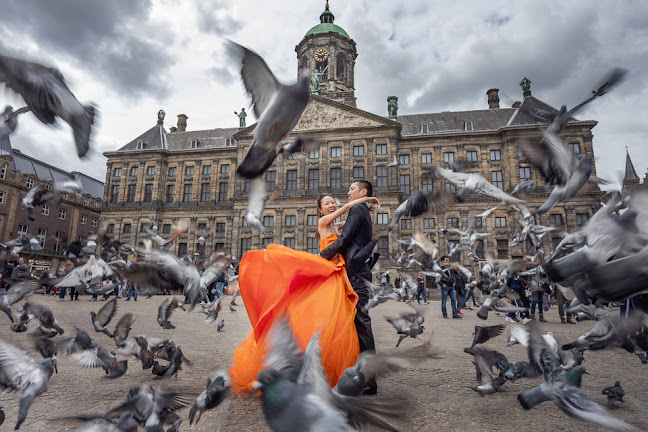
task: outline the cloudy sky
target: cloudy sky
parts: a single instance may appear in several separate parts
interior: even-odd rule
[[[486,89],[499,87],[501,106],[508,106],[522,97],[519,82],[525,76],[531,79],[533,95],[554,106],[573,106],[585,98],[609,69],[619,66],[629,69],[626,81],[611,93],[589,105],[576,117],[599,121],[593,132],[598,175],[615,179],[622,175],[626,145],[641,178],[648,170],[648,73],[648,15],[643,1],[467,1],[455,2],[424,0],[330,0],[336,22],[357,42],[356,91],[358,107],[385,116],[387,95],[399,96],[399,114],[487,109]],[[38,123],[31,114],[22,115],[12,139],[13,147],[67,170],[79,170],[103,181],[106,173],[103,152],[117,149],[154,125],[159,108],[167,111],[166,128],[176,125],[177,114],[186,113],[190,130],[238,126],[238,119],[233,113],[249,103],[236,72],[223,53],[223,36],[260,52],[279,79],[287,83],[296,80],[297,61],[294,48],[311,26],[318,24],[325,0],[182,0],[60,0],[54,1],[6,0],[0,20],[0,52],[58,67],[80,101],[97,103],[102,114],[95,130],[93,154],[82,161],[75,156],[72,134],[65,123],[54,129]],[[0,108],[6,104],[21,107],[22,100],[7,90],[0,92]]]

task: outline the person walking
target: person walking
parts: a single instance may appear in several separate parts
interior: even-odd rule
[[[510,289],[519,295],[520,299],[516,300],[511,299],[511,303],[521,307],[526,307],[528,312],[529,306],[527,286],[522,277],[517,274],[508,277],[507,284]],[[507,322],[514,323],[519,321],[516,317],[514,312],[509,312],[505,320]],[[524,325],[531,321],[526,312],[519,312],[520,317]],[[522,265],[521,272],[526,271],[526,267]]]
[[[417,301],[420,306],[420,301],[421,295],[423,296],[424,304],[429,304],[429,302],[427,298],[425,286],[425,277],[422,272],[419,272],[417,279]]]
[[[74,269],[74,265],[71,260],[68,259],[65,266],[63,267],[62,271],[63,272],[59,271],[60,274],[61,272],[63,277],[67,275]],[[59,287],[59,296],[58,301],[63,301],[67,290],[67,287]],[[72,293],[72,287],[70,291],[70,297]]]
[[[566,306],[566,300],[561,290],[556,287],[555,292],[556,299],[558,304],[558,308],[560,320],[562,324],[576,324],[572,319],[572,314],[567,312],[566,311],[567,307]]]
[[[136,301],[139,294],[139,288],[138,286],[135,282],[129,281],[127,283],[128,288],[126,301],[130,301],[130,298],[133,297],[135,302]],[[138,258],[136,257],[127,263],[130,268],[132,265],[136,265],[138,262]]]
[[[444,319],[448,319],[446,303],[448,296],[450,297],[451,308],[452,310],[452,315],[454,319],[461,319],[462,317],[457,309],[455,283],[455,272],[450,266],[449,256],[443,256],[441,259],[441,265],[442,269],[441,276],[441,297],[442,295],[441,304],[442,314]]]
[[[472,308],[468,306],[468,300],[472,298],[473,306],[477,307],[476,299],[475,298],[474,289],[477,285],[477,281],[472,281],[466,286],[465,291],[464,304],[464,308],[471,310],[472,310]]]

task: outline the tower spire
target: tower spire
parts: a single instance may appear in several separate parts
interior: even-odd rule
[[[629,182],[637,182],[640,180],[637,174],[636,173],[634,166],[629,155],[628,149],[626,147],[626,159],[624,179],[624,183]]]

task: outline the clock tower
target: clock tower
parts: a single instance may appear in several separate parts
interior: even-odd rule
[[[334,15],[329,9],[328,0],[324,11],[320,16],[320,23],[309,30],[299,44],[295,48],[298,60],[298,72],[301,73],[303,69],[309,68],[313,76],[313,84],[311,88],[311,92],[334,100],[355,107],[356,101],[354,90],[354,68],[357,55],[355,42],[349,36],[346,31],[334,23]]]

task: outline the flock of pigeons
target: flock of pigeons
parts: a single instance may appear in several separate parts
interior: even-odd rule
[[[460,163],[449,168],[433,167],[427,175],[445,180],[461,190],[456,194],[416,190],[395,212],[390,231],[402,216],[416,217],[430,211],[441,211],[473,194],[484,194],[522,213],[523,229],[512,241],[527,244],[529,255],[536,255],[542,264],[526,275],[534,281],[533,290],[547,283],[564,292],[572,308],[597,321],[592,329],[571,343],[558,342],[550,333],[543,336],[537,326],[511,328],[510,343],[520,343],[528,348],[529,363],[510,364],[502,354],[477,346],[504,331],[503,326],[476,327],[473,344],[465,351],[474,357],[479,385],[472,388],[483,395],[496,392],[506,381],[539,376],[544,383],[517,396],[525,410],[551,399],[571,417],[617,429],[633,429],[585,396],[579,389],[584,350],[621,346],[646,361],[648,317],[639,311],[626,318],[610,317],[605,303],[626,299],[645,289],[648,279],[645,265],[648,252],[648,194],[623,191],[608,194],[606,202],[584,227],[566,235],[552,256],[547,258],[541,250],[543,236],[553,228],[536,225],[524,200],[518,197],[529,184],[520,184],[509,194],[495,187],[478,173],[464,173]],[[166,240],[153,224],[144,231],[150,237],[141,249],[107,237],[104,228],[89,239],[70,243],[64,255],[78,264],[71,273],[59,279],[51,275],[38,282],[9,282],[10,288],[0,295],[0,307],[11,320],[11,331],[29,333],[44,360],[40,363],[22,349],[0,339],[0,388],[22,392],[16,430],[24,422],[33,399],[47,390],[49,378],[58,370],[56,355],[60,352],[85,367],[101,367],[109,379],[126,375],[128,359],[136,359],[156,376],[170,378],[189,362],[179,346],[167,339],[138,336],[129,338],[134,321],[132,314],[123,314],[112,332],[107,327],[118,313],[116,298],[91,315],[93,330],[110,338],[116,349],[105,348],[80,328],[72,339],[53,339],[65,333],[48,308],[25,301],[14,315],[12,307],[44,286],[74,286],[93,295],[106,294],[115,287],[101,282],[110,275],[139,284],[149,296],[157,292],[178,292],[184,299],[165,299],[159,307],[157,321],[163,329],[175,329],[169,320],[175,309],[192,310],[200,303],[208,321],[216,321],[221,308],[219,296],[208,302],[207,288],[221,272],[227,272],[233,282],[235,257],[215,251],[200,270],[190,259],[167,252],[174,239],[190,228],[179,224]],[[346,431],[365,423],[395,431],[389,420],[402,414],[403,398],[361,397],[363,389],[378,376],[412,366],[417,361],[438,356],[427,341],[412,348],[360,355],[355,365],[347,369],[333,390],[328,384],[322,365],[317,333],[303,352],[299,349],[288,321],[280,318],[272,329],[272,348],[255,385],[262,393],[264,414],[272,430]],[[263,231],[259,221],[267,199],[262,176],[279,154],[298,156],[321,143],[301,136],[287,144],[283,141],[298,122],[309,100],[310,71],[305,70],[294,85],[280,84],[259,54],[228,40],[230,55],[240,63],[242,79],[258,120],[252,142],[236,172],[252,182],[246,217],[250,224]],[[46,125],[60,118],[71,126],[80,158],[90,149],[90,136],[96,108],[80,104],[69,90],[59,70],[0,55],[0,81],[21,95],[27,106],[16,111],[7,106],[0,120],[0,134],[8,136],[15,130],[17,114],[30,111]],[[591,173],[592,161],[588,155],[578,159],[559,135],[581,107],[606,93],[621,81],[626,71],[615,68],[589,98],[569,111],[531,113],[546,124],[541,142],[521,142],[525,157],[541,172],[547,184],[555,187],[546,202],[533,213],[545,213],[559,202],[575,196],[587,182],[604,183]],[[148,383],[130,389],[125,402],[102,416],[86,416],[80,430],[107,430],[134,431],[141,425],[148,431],[179,429],[181,420],[174,411],[189,404],[194,395],[166,392]],[[440,280],[442,271],[437,244],[419,233],[406,242],[409,248],[395,259],[406,282],[398,293],[387,284],[371,285],[374,295],[366,310],[390,299],[412,299],[416,284],[405,268],[417,267]],[[516,299],[506,285],[507,277],[520,272],[524,263],[515,261],[498,266],[489,261],[480,272],[491,292],[482,302],[478,318],[487,319],[489,310],[508,311],[523,309],[501,299]],[[228,375],[222,371],[214,371],[189,412],[190,423],[198,422],[203,412],[218,405],[229,393]],[[56,184],[51,192],[38,185],[20,201],[32,220],[34,208],[65,193],[79,193],[79,185],[75,182]],[[407,337],[422,339],[424,317],[415,309],[390,320],[399,334],[398,346]],[[442,229],[439,233],[460,235],[449,254],[465,250],[477,260],[476,241],[490,234],[467,229]],[[37,239],[17,239],[3,246],[16,260],[21,249],[28,245],[37,252]],[[619,382],[603,390],[611,403],[624,398]],[[140,261],[131,265],[124,258],[135,254]],[[488,218],[496,208],[488,208],[479,217]],[[476,283],[470,270],[460,267],[469,279]],[[210,233],[207,229],[199,234],[204,240]]]

